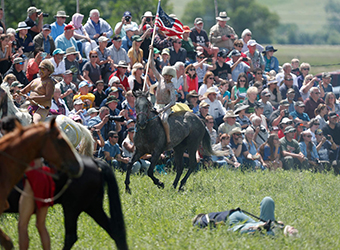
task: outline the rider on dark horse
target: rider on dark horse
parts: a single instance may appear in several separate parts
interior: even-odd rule
[[[168,146],[171,142],[170,135],[170,129],[168,121],[168,118],[171,112],[171,107],[175,105],[176,101],[176,97],[174,85],[171,81],[173,77],[176,77],[176,71],[173,67],[165,66],[162,71],[162,76],[155,67],[155,64],[153,58],[150,62],[150,67],[158,81],[158,85],[155,93],[156,99],[155,107],[158,113],[165,131]],[[153,48],[150,50],[153,51]]]

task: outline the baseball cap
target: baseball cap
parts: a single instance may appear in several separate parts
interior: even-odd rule
[[[255,102],[255,108],[264,108],[264,103],[260,102]]]
[[[63,74],[64,75],[72,74],[74,73],[70,70],[66,70]]]
[[[122,39],[120,35],[116,35],[111,39],[114,41],[121,41]]]
[[[32,14],[41,12],[41,9],[37,9],[36,7],[32,6],[27,9],[27,13],[28,15],[32,15]]]
[[[124,29],[126,31],[124,32],[131,31],[136,31],[137,29],[138,28],[132,25],[126,25]]]
[[[305,107],[305,104],[301,101],[297,101],[296,103],[295,101],[295,106],[301,107]]]
[[[323,72],[322,74],[322,78],[330,78],[331,76],[332,75],[328,72]]]
[[[295,90],[293,88],[289,88],[287,92],[287,94],[291,93],[295,93]]]
[[[81,99],[80,99],[76,99],[73,103],[73,105],[85,104],[84,103]]]
[[[270,96],[269,90],[268,89],[264,89],[261,93],[261,96]]]
[[[42,28],[42,30],[51,30],[51,28],[50,24],[44,24]]]
[[[16,57],[13,61],[14,64],[16,64],[24,62],[24,59],[21,57]]]
[[[68,30],[72,30],[76,29],[72,26],[74,25],[69,24],[64,27],[64,31]]]
[[[253,46],[257,45],[257,44],[256,40],[251,39],[251,41],[250,39],[247,43],[247,46]]]
[[[99,113],[99,111],[95,108],[90,108],[89,110],[88,108],[87,114],[90,114],[88,115],[95,113]]]
[[[65,53],[62,49],[58,48],[54,50],[52,54],[53,56],[57,54],[65,54]]]
[[[288,101],[287,100],[283,100],[281,101],[280,102],[280,106],[289,106],[290,105]]]
[[[203,19],[201,17],[197,17],[194,21],[195,24],[198,24],[203,23]]]
[[[205,107],[209,107],[210,105],[207,103],[203,101],[199,104],[199,108]]]
[[[234,51],[233,49],[229,56],[231,57],[232,56],[241,56],[241,53],[239,51],[234,49]]]
[[[285,129],[284,134],[291,132],[295,132],[297,130],[292,126],[287,126]]]
[[[98,39],[98,42],[105,42],[109,40],[110,39],[104,36],[100,36]]]
[[[112,102],[117,102],[118,104],[119,100],[114,96],[109,96],[108,98],[107,96],[106,104],[108,104]]]
[[[328,115],[329,118],[333,118],[338,117],[337,113],[335,112],[330,112]]]
[[[125,11],[123,15],[123,17],[130,16],[128,17],[132,17],[131,12],[127,11]]]
[[[323,134],[323,133],[322,129],[317,129],[315,132],[316,136],[317,135]]]
[[[87,82],[87,81],[83,81],[79,83],[78,88],[79,88],[87,86],[91,87],[92,85]]]

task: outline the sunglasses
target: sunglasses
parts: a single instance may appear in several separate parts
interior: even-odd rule
[[[309,70],[309,68],[302,68],[302,70]]]
[[[180,41],[178,41],[174,43],[182,44],[182,42]]]
[[[293,81],[292,77],[291,79],[284,79],[287,81]]]
[[[253,36],[251,34],[247,34],[246,36]]]
[[[309,135],[304,135],[304,137],[312,138],[311,137],[313,136]]]
[[[262,75],[262,72],[257,72],[256,75]]]
[[[234,133],[235,136],[241,136],[243,134],[239,133]]]
[[[321,124],[317,123],[312,124],[318,126]]]
[[[138,70],[144,70],[144,68],[138,68]]]
[[[211,80],[215,79],[213,77],[209,77],[208,79],[213,79]]]
[[[118,136],[113,136],[113,138],[118,138]]]
[[[206,58],[203,56],[204,57],[201,56],[197,58],[202,59]]]
[[[99,56],[91,56],[91,58],[97,58]]]
[[[207,122],[210,124],[214,124],[213,120],[212,122]]]
[[[203,107],[201,108],[208,109],[209,109],[209,107]]]
[[[246,80],[239,80],[239,82],[246,82]]]
[[[314,92],[314,94],[319,95],[321,93],[319,92]]]
[[[235,47],[243,47],[243,45],[235,45]]]
[[[25,64],[23,63],[25,62],[21,62],[17,64],[22,65]]]
[[[223,137],[220,139],[225,140],[231,139],[228,137]]]
[[[190,71],[195,71],[195,68],[191,68],[191,69],[188,70]]]

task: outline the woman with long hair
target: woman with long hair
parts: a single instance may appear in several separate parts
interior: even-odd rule
[[[86,80],[91,84],[94,86],[98,80],[102,80],[101,72],[100,67],[97,63],[99,59],[98,60],[98,55],[97,51],[93,51],[92,49],[89,54],[90,59],[83,67],[83,75]]]
[[[136,91],[137,90],[142,90],[143,88],[144,76],[143,78],[144,66],[140,63],[135,63],[132,68],[131,74],[128,79],[130,90]]]
[[[302,136],[300,138],[299,143],[300,149],[302,153],[308,161],[310,167],[315,170],[319,169],[320,164],[319,163],[319,158],[315,144],[312,141],[312,135],[310,131],[308,130],[302,132]]]
[[[283,157],[282,150],[282,148],[280,144],[279,138],[277,134],[271,134],[268,139],[266,143],[265,143],[261,146],[259,151],[264,161],[263,165],[271,170],[275,170],[279,168],[282,169],[282,163],[280,159]]]
[[[312,138],[312,142],[316,143],[315,131],[318,129],[319,129],[320,124],[318,119],[314,118],[312,118],[309,123],[309,129],[307,129],[311,132]]]
[[[5,74],[10,67],[11,65],[11,60],[12,52],[11,54],[12,48],[12,42],[10,42],[8,35],[4,34],[1,34],[0,39],[0,72],[3,76]]]
[[[232,89],[231,96],[232,104],[234,105],[238,103],[242,103],[245,99],[248,87],[249,87],[248,79],[246,74],[244,73],[240,73],[237,79],[237,82],[235,86],[234,85]]]
[[[329,111],[330,112],[336,112],[339,116],[340,114],[340,104],[338,103],[337,103],[335,94],[332,92],[330,92],[326,94],[325,103],[326,104]]]
[[[130,63],[131,67],[136,63],[143,63],[143,50],[140,48],[142,41],[141,37],[139,35],[135,35],[132,37],[133,43],[132,41],[132,46],[129,50],[127,54],[130,59]]]
[[[198,79],[195,67],[194,68],[193,64],[189,64],[186,68],[185,71],[185,73],[187,77],[188,92],[195,90],[197,93],[198,91]]]
[[[255,163],[255,168],[258,168],[263,169],[264,161],[262,158],[262,157],[257,151],[257,146],[254,140],[254,137],[255,133],[252,127],[249,126],[245,131],[245,136],[243,142],[246,144],[247,150],[251,156],[252,157],[246,157],[249,159],[251,158]]]
[[[266,79],[268,80],[267,85],[268,86],[267,89],[269,90],[270,96],[269,102],[276,108],[278,107],[281,100],[282,100],[282,96],[280,90],[279,92],[278,81],[277,82],[276,77],[273,75],[271,75]]]
[[[327,105],[325,104],[319,104],[317,108],[315,109],[314,114],[315,112],[315,117],[319,122],[320,123],[319,128],[321,129],[327,125],[327,123],[325,119],[325,115],[326,116],[328,112]]]
[[[304,101],[309,97],[310,93],[310,89],[314,86],[315,82],[317,79],[317,77],[313,77],[313,75],[312,74],[308,74],[304,79],[302,85],[301,89],[300,87],[300,91],[301,97],[302,97]]]
[[[214,87],[216,92],[219,92],[219,88],[214,85],[214,75],[211,71],[207,71],[203,79],[203,83],[200,87],[198,93],[200,97],[199,99],[201,100],[205,99],[203,97],[207,90],[208,89],[211,87]]]

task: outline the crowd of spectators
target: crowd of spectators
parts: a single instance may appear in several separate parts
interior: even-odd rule
[[[18,23],[17,29],[7,28],[0,21],[0,72],[4,77],[2,85],[10,88],[13,94],[39,76],[39,65],[46,58],[55,66],[51,77],[56,81],[50,113],[67,115],[91,129],[97,145],[94,155],[105,159],[114,166],[123,169],[133,151],[133,130],[136,120],[134,91],[143,89],[144,81],[147,89],[158,83],[151,69],[146,72],[152,33],[156,29],[152,55],[159,73],[166,66],[173,66],[177,75],[172,80],[177,93],[177,101],[186,103],[203,121],[210,135],[213,149],[226,152],[223,157],[211,156],[199,151],[200,158],[204,163],[233,168],[245,167],[252,169],[323,169],[338,166],[340,138],[339,127],[340,104],[333,92],[331,75],[325,71],[320,79],[310,73],[311,65],[295,58],[288,62],[279,62],[275,55],[277,51],[272,45],[263,46],[253,39],[251,30],[245,29],[239,37],[232,27],[227,24],[230,19],[226,12],[220,12],[215,25],[207,32],[204,28],[204,20],[198,16],[194,21],[194,27],[183,26],[183,37],[169,37],[154,24],[154,15],[147,10],[140,21],[132,19],[131,11],[124,11],[121,21],[113,26],[100,17],[100,12],[96,9],[91,10],[87,21],[81,13],[70,15],[59,9],[55,16],[56,21],[51,24],[45,24],[43,12],[35,7],[28,7],[27,19]],[[144,156],[135,167],[135,172],[148,167],[148,156]],[[25,102],[25,98],[15,96],[14,103],[19,107]]]

